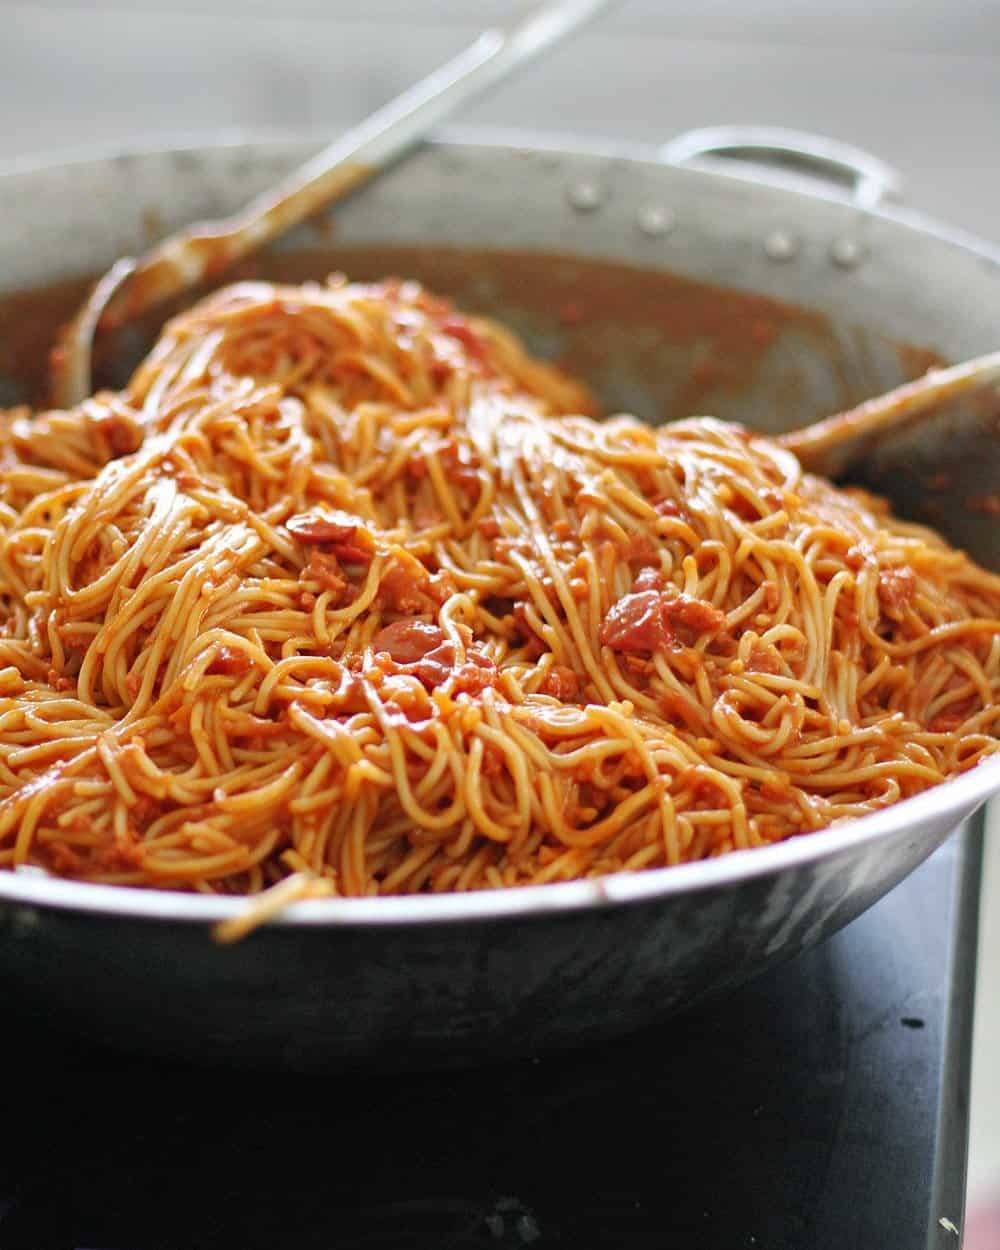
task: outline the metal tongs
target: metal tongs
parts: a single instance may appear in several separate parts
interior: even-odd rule
[[[618,0],[550,0],[510,26],[486,30],[468,48],[359,124],[232,217],[196,225],[169,237],[139,259],[121,258],[96,284],[85,304],[67,327],[52,357],[52,387],[54,402],[65,409],[79,403],[91,393],[92,347],[99,330],[117,328],[163,301],[193,287],[237,262],[374,176],[425,137],[440,123],[474,98],[494,86],[611,7]]]

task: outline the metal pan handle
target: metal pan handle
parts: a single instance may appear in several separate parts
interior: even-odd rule
[[[661,160],[674,165],[694,164],[717,167],[718,159],[743,160],[849,188],[856,206],[872,210],[889,197],[897,198],[901,193],[902,183],[899,173],[891,166],[868,152],[849,144],[805,132],[778,127],[747,125],[726,125],[687,131],[665,144],[659,151]]]

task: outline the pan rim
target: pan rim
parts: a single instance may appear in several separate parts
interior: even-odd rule
[[[670,898],[677,895],[735,887],[753,879],[811,866],[871,844],[908,835],[921,838],[924,826],[943,824],[951,832],[991,796],[1000,792],[1000,756],[992,756],[957,777],[879,811],[771,845],[729,852],[721,857],[636,872],[623,872],[593,879],[452,893],[306,900],[289,906],[268,924],[273,928],[363,928],[526,919]],[[211,924],[241,915],[247,907],[247,896],[212,896],[157,888],[107,885],[54,877],[31,867],[0,872],[0,902],[101,916],[105,918]]]
[[[918,231],[974,255],[1000,270],[1000,246],[960,227],[952,226],[918,210],[886,201],[870,208],[857,205],[849,191],[834,184],[812,186],[800,175],[749,163],[732,170],[670,164],[658,156],[659,145],[569,134],[524,132],[516,128],[447,126],[422,145],[422,149],[441,149],[457,155],[457,149],[502,151],[523,156],[589,158],[669,170],[681,177],[709,182],[764,186],[785,195],[849,208],[857,220],[880,220]],[[145,144],[98,143],[0,159],[0,185],[5,180],[75,167],[141,160],[158,157],[209,155],[250,148],[309,146],[313,142],[320,146],[329,136],[299,129],[267,128],[231,128],[217,130],[213,137],[183,132]]]

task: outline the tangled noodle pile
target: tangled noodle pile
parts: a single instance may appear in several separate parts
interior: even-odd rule
[[[875,810],[941,782],[996,751],[1000,673],[1000,582],[926,529],[893,520],[880,500],[805,475],[792,455],[739,427],[702,417],[653,429],[630,417],[592,420],[584,392],[490,321],[463,316],[413,283],[321,286],[235,285],[173,321],[123,393],[101,393],[72,412],[6,412],[0,430],[0,866],[29,865],[92,881],[245,893],[300,873],[343,895],[511,886],[674,864],[777,841]]]

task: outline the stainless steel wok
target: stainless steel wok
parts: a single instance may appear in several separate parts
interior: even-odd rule
[[[862,398],[923,369],[934,354],[953,359],[995,348],[1000,324],[1000,252],[882,203],[892,174],[870,157],[795,137],[741,133],[684,138],[665,153],[531,148],[518,141],[441,142],[426,149],[284,244],[262,271],[300,277],[339,265],[363,277],[386,267],[432,279],[469,305],[512,320],[540,352],[564,357],[585,373],[606,402],[655,418],[705,409],[777,431]],[[620,1034],[738,983],[825,937],[863,911],[922,861],[1000,785],[1000,760],[920,797],[831,831],[714,861],[596,881],[453,896],[324,901],[302,904],[234,948],[214,945],[208,925],[240,907],[238,900],[83,885],[30,872],[0,873],[0,977],[6,987],[73,1030],[125,1047],[219,1061],[417,1065],[523,1053]],[[220,148],[147,153],[12,170],[0,176],[0,294],[93,273],[171,227],[228,211],[305,156],[308,143],[265,142]],[[1000,484],[997,412],[981,405],[945,417],[916,444],[890,446],[867,471],[905,513],[924,513],[983,562],[998,564],[997,519],[964,507],[966,499]],[[697,169],[677,166],[707,149],[754,153],[768,163]],[[18,363],[0,342],[1,399],[19,398]],[[0,327],[15,335],[29,325],[23,301]],[[804,184],[803,165],[849,184]]]

